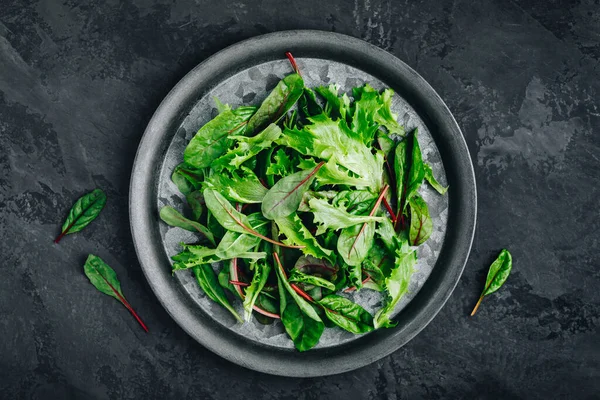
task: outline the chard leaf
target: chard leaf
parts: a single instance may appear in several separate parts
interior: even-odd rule
[[[271,270],[271,266],[263,260],[253,263],[254,274],[250,286],[247,287],[245,293],[245,298],[243,303],[245,314],[245,320],[250,322],[253,308],[259,295],[266,283]]]
[[[171,206],[165,206],[161,208],[159,215],[162,220],[167,224],[174,227],[178,227],[192,232],[198,232],[202,234],[206,239],[214,245],[216,244],[214,237],[212,233],[208,228],[196,221],[191,220],[186,218]]]
[[[406,205],[411,198],[422,184],[425,174],[420,148],[417,136],[419,130],[415,129],[412,135],[399,143],[396,148],[394,161],[395,167],[396,181],[398,197],[398,215],[404,212]]]
[[[372,247],[374,239],[375,227],[375,222],[370,222],[360,225],[355,225],[343,229],[340,234],[338,239],[337,246],[338,253],[340,254],[346,264],[350,266],[359,266],[366,257],[370,248]]]
[[[444,195],[448,189],[448,187],[445,187],[440,184],[436,179],[433,174],[433,172],[431,166],[427,164],[423,164],[424,172],[424,177],[427,181],[439,194]]]
[[[253,107],[240,107],[233,111],[228,107],[210,121],[203,126],[190,141],[184,152],[184,162],[195,168],[203,168],[210,167],[212,163],[228,151],[232,144],[231,136],[237,134],[244,132],[244,127],[256,109]]]
[[[333,294],[325,297],[318,302],[323,308],[328,319],[341,328],[355,334],[360,334],[369,332],[373,330],[373,319],[372,315],[359,305],[346,298]]]
[[[262,212],[265,217],[272,220],[279,218],[286,217],[294,213],[298,208],[304,194],[308,189],[313,180],[315,175],[325,162],[320,162],[314,169],[302,171],[285,177],[280,180],[268,191],[263,200],[262,205]]]
[[[204,264],[193,268],[194,275],[201,288],[208,297],[225,308],[235,317],[238,322],[243,322],[242,318],[241,318],[229,302],[222,287],[220,285],[214,271],[209,264]]]
[[[421,196],[415,193],[409,201],[411,218],[410,223],[409,237],[411,245],[418,246],[424,243],[431,235],[433,228],[433,223],[430,217],[427,205]]]
[[[184,163],[182,163],[176,166],[171,176],[171,179],[181,193],[186,196],[197,190],[201,190],[201,185],[204,178],[202,170],[199,170]]]
[[[246,204],[253,203],[261,203],[268,190],[260,183],[258,178],[254,172],[247,168],[242,166],[239,170],[228,173],[224,171],[217,173],[213,172],[205,179],[205,187],[213,189],[223,194],[228,200]]]
[[[371,146],[366,146],[347,125],[343,119],[335,121],[322,114],[309,118],[311,124],[304,126],[302,130],[294,129],[286,129],[277,142],[282,145],[291,147],[302,154],[316,157],[321,159],[328,160],[335,156],[336,163],[357,175],[361,183],[355,186],[371,188],[375,191],[379,191],[383,169],[383,155],[378,151],[374,156]]]
[[[59,243],[60,241],[65,235],[75,233],[80,231],[93,221],[100,213],[106,202],[106,194],[100,189],[94,189],[93,191],[79,198],[72,207],[62,227],[60,235],[55,239],[54,243]]]
[[[274,124],[270,124],[266,128],[256,135],[251,137],[243,136],[232,136],[229,138],[236,140],[235,146],[231,147],[226,153],[215,160],[210,165],[213,169],[218,170],[227,169],[231,171],[236,170],[245,162],[253,158],[263,150],[270,148],[273,142],[281,136],[282,132],[280,128]]]
[[[251,135],[265,129],[266,125],[277,123],[296,103],[304,91],[304,82],[301,76],[297,72],[284,77],[267,97],[256,112],[250,119],[246,128],[246,134]]]
[[[365,258],[369,250],[373,245],[375,230],[375,222],[368,222],[361,225],[356,225],[343,229],[339,237],[337,244],[338,251],[346,263],[351,266],[359,266]],[[386,184],[381,191],[379,196],[369,215],[374,216],[378,209],[385,194],[389,188]]]
[[[116,299],[126,307],[146,332],[149,330],[125,298],[122,291],[120,283],[117,277],[116,272],[99,257],[92,254],[89,254],[84,265],[84,273],[96,289],[103,293]]]
[[[349,227],[355,225],[370,222],[380,221],[384,219],[383,217],[354,215],[347,212],[342,207],[336,207],[321,199],[313,198],[308,201],[310,210],[313,214],[315,223],[319,224],[316,233],[317,236],[322,234],[328,230],[336,230]]]
[[[324,329],[324,325],[321,319],[312,306],[303,298],[296,293],[288,282],[285,276],[282,265],[279,261],[276,269],[278,278],[280,297],[280,314],[282,322],[288,334],[299,351],[307,351],[317,344],[321,336]]]
[[[236,210],[227,199],[218,192],[211,189],[204,189],[204,196],[206,205],[219,223],[223,227],[228,230],[240,233],[245,233],[256,236],[271,243],[285,247],[298,248],[302,248],[302,246],[287,245],[276,241],[268,237],[253,229],[247,216]]]
[[[330,290],[335,291],[335,285],[331,282],[321,277],[313,275],[306,274],[297,269],[292,269],[289,278],[289,282],[302,283],[308,285],[316,286],[324,288]]]
[[[322,247],[316,239],[304,225],[296,213],[284,218],[275,219],[275,222],[281,234],[285,235],[286,239],[282,242],[289,246],[293,245],[302,246],[302,252],[306,255],[310,255],[320,259],[327,259],[333,264],[335,264],[335,256],[332,251]]]
[[[406,242],[396,249],[395,262],[395,266],[391,271],[390,275],[385,280],[385,287],[388,293],[386,305],[376,313],[374,324],[375,328],[384,327],[392,327],[396,325],[390,318],[394,311],[395,306],[399,301],[408,291],[411,276],[412,276],[417,259],[416,251],[410,248]]]
[[[472,317],[478,309],[484,297],[498,290],[506,281],[512,269],[512,256],[508,250],[503,249],[497,258],[490,267],[488,272],[484,289],[476,305],[471,314]]]

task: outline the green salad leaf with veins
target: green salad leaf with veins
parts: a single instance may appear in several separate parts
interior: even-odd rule
[[[281,80],[259,107],[247,105],[235,109],[217,102],[219,114],[200,129],[186,147],[181,164],[174,169],[172,180],[186,199],[191,211],[184,216],[168,205],[160,211],[160,217],[167,224],[198,233],[199,243],[183,245],[183,251],[173,257],[173,271],[191,269],[205,294],[228,310],[241,324],[255,318],[262,323],[271,323],[278,318],[299,352],[309,350],[317,344],[325,328],[342,329],[357,334],[395,325],[392,319],[395,306],[407,292],[417,257],[417,247],[427,241],[434,228],[427,204],[418,191],[425,180],[442,196],[447,190],[434,177],[431,167],[423,161],[416,129],[407,134],[391,109],[393,93],[391,89],[379,91],[367,84],[353,89],[351,93],[341,93],[336,84],[308,89],[292,58],[295,71]],[[373,315],[350,299],[347,293],[356,290],[377,290],[384,298],[383,306]],[[243,318],[236,310],[233,302],[240,302]]]

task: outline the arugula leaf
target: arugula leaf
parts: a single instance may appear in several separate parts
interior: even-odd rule
[[[424,172],[424,177],[427,181],[439,194],[443,195],[447,192],[448,188],[441,185],[436,179],[433,174],[433,172],[431,166],[427,164],[423,164]]]
[[[395,260],[395,266],[391,271],[390,275],[385,278],[385,287],[388,293],[386,305],[376,313],[374,321],[375,328],[384,327],[392,327],[396,325],[390,318],[396,305],[399,301],[408,291],[411,276],[412,276],[417,259],[417,255],[415,250],[409,247],[407,242],[403,241],[400,246],[396,249]]]
[[[205,187],[213,189],[223,194],[228,200],[246,204],[262,202],[267,190],[260,182],[255,173],[242,165],[239,170],[228,173],[224,171],[217,173],[214,172],[205,178]]]
[[[58,244],[65,235],[79,232],[95,219],[100,213],[106,202],[106,194],[100,189],[94,189],[93,191],[79,198],[72,207],[62,227],[60,235],[54,240],[54,243]]]
[[[319,316],[312,306],[295,292],[287,280],[278,256],[274,253],[278,265],[276,269],[278,280],[280,296],[280,313],[282,322],[288,334],[299,351],[305,351],[315,346],[318,342],[324,329],[324,324]]]
[[[120,282],[117,277],[116,272],[99,257],[92,254],[89,254],[84,265],[84,272],[90,281],[99,291],[116,299],[126,307],[146,332],[149,330],[125,298],[122,292]]]
[[[171,179],[181,193],[186,196],[197,190],[201,189],[201,184],[204,178],[203,170],[199,170],[184,163],[182,163],[176,166],[171,176]]]
[[[300,97],[304,92],[304,82],[300,74],[294,73],[283,78],[263,102],[260,107],[250,119],[246,128],[246,134],[250,135],[260,131],[270,124],[277,123],[281,117],[287,113],[296,103]]]
[[[422,184],[425,174],[421,153],[417,137],[418,131],[415,127],[412,135],[408,137],[397,145],[395,152],[395,169],[398,198],[398,215],[403,213],[408,202]]]
[[[304,126],[303,130],[293,129],[286,129],[277,141],[278,144],[291,147],[302,154],[317,157],[321,159],[328,160],[335,156],[335,162],[357,175],[361,183],[354,186],[371,188],[377,192],[381,184],[381,178],[383,171],[383,155],[379,151],[372,155],[372,147],[365,145],[347,125],[343,119],[335,121],[323,114],[309,118],[311,124]]]
[[[285,177],[280,180],[268,191],[263,200],[262,205],[262,212],[265,217],[271,220],[288,216],[295,212],[300,204],[302,197],[307,190],[314,179],[315,175],[325,162],[320,162],[314,169],[302,171]]]
[[[208,241],[214,245],[216,244],[214,237],[211,231],[206,227],[198,222],[191,220],[186,218],[171,206],[165,206],[161,208],[159,215],[162,220],[167,224],[174,227],[178,227],[192,232],[198,232],[202,234]]]
[[[412,198],[409,201],[411,218],[410,222],[409,237],[411,245],[416,246],[423,244],[431,235],[433,228],[433,223],[428,210],[427,204],[419,194],[414,194]]]
[[[321,199],[313,198],[308,201],[310,210],[313,214],[315,223],[319,224],[316,234],[318,236],[324,233],[328,230],[336,230],[368,222],[374,222],[383,220],[383,217],[354,215],[347,212],[341,207],[336,207]]]
[[[193,272],[200,287],[208,297],[228,310],[239,322],[243,322],[243,320],[231,305],[218,281],[214,271],[209,264],[204,264],[193,268]]]
[[[271,265],[264,261],[258,261],[252,264],[253,265],[254,273],[251,284],[247,288],[245,292],[245,298],[243,304],[245,312],[245,320],[250,321],[252,314],[253,306],[254,306],[259,295],[266,283],[271,269]]]
[[[330,290],[335,291],[335,285],[331,282],[321,277],[313,275],[306,274],[297,269],[292,269],[289,278],[289,282],[302,283],[315,286],[321,287]]]
[[[210,167],[212,163],[228,151],[232,144],[231,135],[244,132],[244,127],[257,108],[253,107],[240,107],[233,111],[228,107],[224,110],[213,119],[200,128],[194,137],[191,139],[184,152],[184,162],[195,168],[203,168]]]
[[[369,332],[373,330],[373,319],[372,315],[359,305],[341,296],[332,294],[325,297],[318,302],[323,308],[328,319],[341,328],[352,333],[360,334]]]
[[[270,124],[258,134],[252,137],[242,136],[232,136],[229,138],[236,140],[235,146],[231,147],[226,153],[215,160],[211,163],[211,167],[216,170],[227,169],[231,171],[236,170],[245,162],[251,159],[263,150],[270,148],[273,142],[281,136],[282,132],[280,128],[274,124]]]
[[[472,317],[478,309],[484,297],[498,290],[506,281],[512,269],[512,255],[507,249],[503,249],[497,258],[490,267],[488,272],[484,289],[478,301],[471,314]]]
[[[286,239],[282,242],[289,246],[293,245],[302,246],[301,250],[306,255],[310,255],[320,259],[325,258],[335,265],[335,256],[332,251],[322,247],[316,239],[304,225],[296,213],[283,218],[276,219],[275,222],[281,234],[285,235]]]

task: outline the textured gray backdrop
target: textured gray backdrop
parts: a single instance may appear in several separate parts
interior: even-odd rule
[[[0,5],[0,222],[0,398],[49,399],[220,399],[251,398],[261,399],[538,398],[596,398],[600,392],[600,291],[599,227],[600,160],[600,6],[597,1],[428,1],[236,1],[103,1],[3,0]],[[265,32],[304,28],[331,30],[360,37],[395,54],[423,75],[446,101],[464,131],[476,170],[479,197],[478,226],[472,254],[454,295],[433,322],[407,346],[375,364],[340,376],[304,380],[272,377],[240,368],[205,350],[185,334],[162,309],[146,284],[135,256],[128,226],[127,203],[129,176],[137,144],[149,118],[169,89],[196,64],[229,44]],[[122,306],[108,296],[101,295],[87,282],[81,267],[89,251],[101,256],[118,271],[125,294],[151,329],[146,335]],[[103,214],[81,234],[65,238],[58,247],[52,243],[73,200],[98,185],[110,196]],[[467,317],[481,289],[487,267],[502,247],[510,248],[515,260],[514,271],[503,289],[486,300],[475,319]]]

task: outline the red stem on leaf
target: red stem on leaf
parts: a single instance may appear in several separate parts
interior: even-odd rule
[[[389,185],[386,184],[382,189],[380,194],[374,206],[369,214],[371,218],[375,213],[379,207],[385,194],[389,188]],[[364,223],[361,228],[361,229],[355,239],[348,253],[348,257],[350,256],[351,252],[355,247],[359,237],[360,237],[366,227],[367,223]]]
[[[395,223],[396,219],[395,213],[394,212],[386,198],[384,196],[383,201],[383,203],[387,210],[390,215],[390,216],[392,223]]]
[[[122,303],[130,312],[145,331],[148,332],[148,329],[141,319],[128,302],[104,276],[98,269],[94,267],[96,271],[103,279],[106,283],[111,289]]]
[[[322,161],[309,173],[311,174],[308,175],[292,189],[280,200],[271,207],[268,211],[271,211],[281,204],[293,193],[297,190],[303,185],[313,176],[314,176],[325,163],[326,162]]]
[[[354,286],[353,286],[344,290],[344,293],[348,293],[356,290],[358,289]],[[363,285],[372,278],[369,277],[371,276],[368,276],[362,281]]]
[[[230,268],[233,279],[228,282],[233,283],[234,287],[240,296],[243,301],[245,297],[241,287],[244,282],[238,281],[238,273],[237,258],[233,258],[231,262]],[[280,316],[277,314],[269,312],[253,304],[253,310],[263,315],[276,319],[280,319]],[[246,286],[249,284],[245,284]]]
[[[229,283],[236,286],[241,286],[245,287],[249,286],[249,284],[245,282],[237,281],[233,280],[229,280]]]
[[[289,61],[292,67],[297,74],[301,76],[301,74],[297,64],[291,52],[286,52],[285,54]]]

